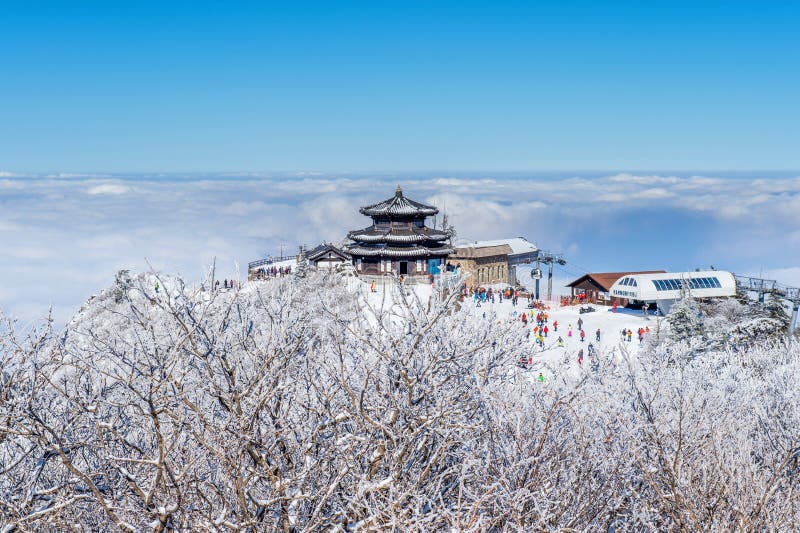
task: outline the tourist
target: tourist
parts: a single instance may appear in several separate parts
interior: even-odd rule
[[[600,342],[601,332],[602,331],[598,328],[596,331],[596,342]]]
[[[581,342],[584,342],[585,340],[585,332],[584,330],[580,330],[580,338]]]
[[[556,321],[558,320],[554,321],[553,325],[554,327],[554,331],[557,332],[558,330],[558,321]]]
[[[572,337],[572,328],[570,323],[568,330],[568,337]]]

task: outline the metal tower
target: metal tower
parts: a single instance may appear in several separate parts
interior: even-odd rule
[[[552,297],[552,288],[553,264],[565,265],[566,263],[561,253],[553,253],[546,251],[539,251],[536,261],[536,266],[532,273],[532,276],[535,280],[535,299],[540,300],[540,280],[542,276],[540,264],[543,263],[548,265],[547,299],[550,300]]]
[[[788,332],[790,341],[791,341],[796,325],[800,308],[800,288],[786,286],[774,280],[735,275],[738,290],[754,292],[758,294],[758,302],[764,305],[766,294],[770,294],[777,298],[791,302],[793,309]]]

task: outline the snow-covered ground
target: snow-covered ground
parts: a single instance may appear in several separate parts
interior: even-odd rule
[[[535,371],[531,376],[533,380],[538,378],[538,372],[542,373],[545,381],[557,375],[563,377],[579,377],[583,371],[590,371],[592,361],[588,356],[588,345],[593,344],[599,359],[610,358],[620,361],[622,349],[635,358],[640,348],[637,332],[640,328],[648,328],[652,331],[644,337],[665,331],[666,320],[652,315],[645,317],[641,311],[619,308],[615,312],[609,307],[594,305],[595,312],[580,314],[578,305],[562,307],[556,302],[551,302],[548,311],[548,335],[545,339],[544,349],[536,345],[533,331],[537,310],[527,309],[528,299],[520,299],[515,307],[507,298],[501,303],[496,296],[494,303],[484,302],[478,307],[472,298],[466,298],[459,312],[489,320],[495,320],[509,328],[526,328],[532,330],[528,341]],[[373,308],[388,310],[395,304],[393,298],[397,297],[396,288],[392,282],[376,283],[376,292],[370,293],[368,284],[353,277],[349,287],[354,291],[360,293]],[[422,302],[427,302],[433,292],[429,284],[407,285],[407,294],[413,293]],[[533,318],[524,327],[521,319],[521,313],[533,311]],[[623,340],[621,332],[623,328],[632,330],[632,341]],[[585,339],[581,343],[578,319],[584,320],[582,326],[586,333]],[[578,362],[578,354],[581,349],[585,352],[582,366]],[[600,342],[596,342],[596,330],[600,328]],[[563,347],[558,346],[558,337],[563,339]],[[568,333],[571,327],[572,337]]]
[[[650,328],[650,335],[654,335],[657,328],[665,328],[665,323],[663,319],[651,316],[645,317],[642,312],[619,308],[614,313],[611,307],[593,306],[595,312],[580,314],[578,305],[561,307],[556,302],[549,304],[547,324],[549,331],[544,343],[544,350],[535,344],[533,329],[536,325],[534,316],[541,311],[527,308],[527,300],[520,299],[517,306],[513,306],[510,300],[504,299],[501,304],[496,297],[495,304],[488,301],[478,307],[472,299],[466,299],[462,312],[471,313],[507,323],[509,327],[527,328],[531,330],[529,341],[531,346],[531,354],[534,363],[544,363],[544,368],[540,370],[546,380],[554,374],[578,375],[591,366],[591,361],[587,354],[589,344],[593,344],[597,352],[597,358],[621,358],[621,350],[625,350],[632,356],[637,355],[640,345],[637,332],[640,328]],[[521,312],[533,312],[534,320],[529,319],[526,327],[521,320]],[[632,341],[623,340],[621,333],[623,328],[632,330]],[[586,334],[584,341],[581,341],[578,326],[578,319],[582,319],[582,327]],[[578,364],[578,353],[582,348],[584,352],[583,365]],[[600,328],[600,341],[596,342],[596,332]],[[563,341],[563,347],[558,346],[559,336]],[[571,328],[572,336],[568,335]]]

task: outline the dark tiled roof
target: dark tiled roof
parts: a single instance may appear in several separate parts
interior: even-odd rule
[[[372,205],[360,208],[360,212],[365,215],[373,217],[378,216],[431,216],[439,213],[436,207],[420,203],[409,199],[404,196],[400,187],[398,186],[394,197]]]
[[[656,270],[652,271],[623,272],[605,273],[589,273],[582,276],[565,286],[573,287],[586,280],[590,279],[603,288],[605,292],[608,292],[613,284],[622,277],[627,275],[646,274],[665,273],[665,270]]]
[[[346,259],[350,259],[350,255],[345,251],[337,247],[330,243],[322,243],[322,244],[304,253],[309,260],[314,260],[329,252],[333,252],[341,256]]]
[[[375,247],[361,246],[357,244],[347,245],[347,252],[355,256],[372,256],[395,257],[415,257],[444,256],[449,255],[453,250],[448,247],[430,248],[422,246],[398,247]]]
[[[383,242],[392,243],[421,243],[427,241],[443,241],[449,238],[449,234],[446,232],[425,227],[408,230],[389,229],[385,230],[377,230],[373,228],[368,228],[352,231],[348,233],[348,238],[357,241],[367,243]]]

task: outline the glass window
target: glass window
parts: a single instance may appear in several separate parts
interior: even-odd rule
[[[714,287],[719,288],[721,288],[721,285],[718,279],[719,278],[713,277],[715,278],[711,278],[712,283]]]
[[[714,285],[710,282],[712,281],[708,278],[702,278],[702,282],[704,287],[706,288],[710,288]]]
[[[635,279],[633,278],[631,278],[631,285],[635,287],[638,287],[638,285]]]

